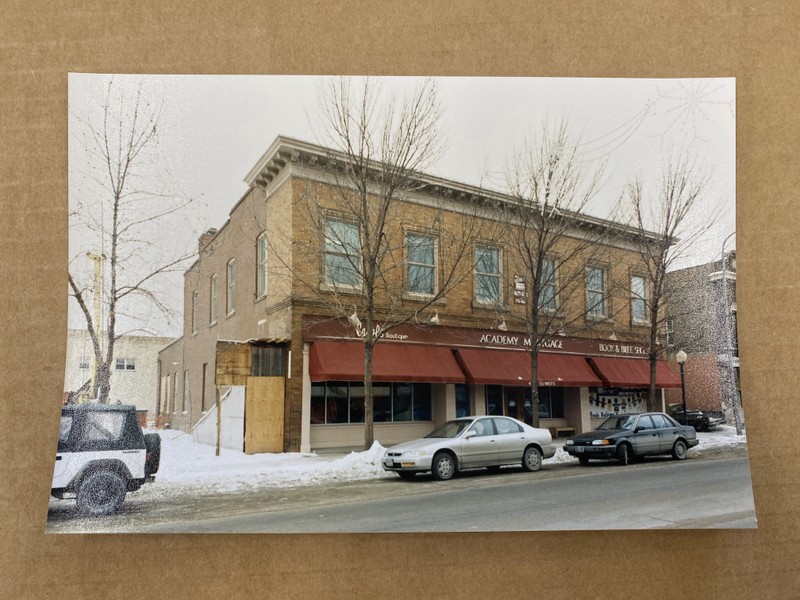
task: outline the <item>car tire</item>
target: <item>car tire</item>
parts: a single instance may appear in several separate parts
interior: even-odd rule
[[[104,516],[116,512],[123,503],[127,489],[127,483],[124,478],[114,471],[101,470],[90,473],[82,480],[76,492],[76,505],[80,513],[89,516]]]
[[[523,454],[522,461],[523,470],[530,472],[538,471],[541,467],[542,463],[542,454],[536,447],[530,446],[526,448]]]
[[[416,472],[412,471],[399,471],[397,472],[400,478],[407,481],[413,480],[415,478]]]
[[[580,457],[578,457],[578,458],[580,465],[585,466],[589,464],[589,458],[582,456]]]
[[[682,440],[677,440],[674,444],[672,450],[672,457],[676,460],[683,460],[687,457],[688,449],[686,442]]]
[[[621,464],[626,466],[632,462],[632,449],[629,443],[623,443],[618,446],[617,451],[617,459]]]
[[[432,477],[436,480],[441,481],[451,479],[455,475],[457,468],[456,461],[453,455],[448,452],[439,452],[434,457],[432,463]]]

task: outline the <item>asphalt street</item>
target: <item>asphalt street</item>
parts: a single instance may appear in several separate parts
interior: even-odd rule
[[[624,467],[614,462],[595,462],[586,467],[575,465],[551,465],[534,474],[506,468],[493,475],[483,470],[467,472],[448,482],[435,482],[428,476],[419,476],[414,480],[387,479],[343,484],[201,497],[179,496],[159,500],[143,497],[135,501],[132,495],[120,514],[100,519],[80,519],[68,508],[51,509],[47,527],[48,532],[94,531],[103,532],[176,533],[195,532],[292,533],[512,531],[671,528],[745,528],[757,525],[747,458],[696,458],[679,462],[660,457]]]

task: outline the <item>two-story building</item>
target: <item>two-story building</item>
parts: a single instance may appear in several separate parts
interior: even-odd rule
[[[346,248],[360,246],[358,229],[335,202],[337,186],[348,185],[332,171],[344,160],[330,149],[279,136],[246,176],[249,189],[233,208],[226,223],[200,237],[198,259],[184,274],[184,335],[160,353],[160,406],[173,427],[190,430],[206,420],[230,388],[243,389],[242,446],[246,452],[307,450],[361,446],[364,437],[363,324],[359,315],[358,279],[347,263]],[[407,314],[413,318],[391,330],[376,346],[373,363],[375,439],[384,445],[422,436],[444,420],[466,414],[506,414],[531,422],[531,339],[525,328],[526,303],[520,299],[527,283],[505,229],[495,226],[500,214],[490,209],[511,201],[510,196],[419,173],[396,207],[397,264],[382,284],[403,293],[390,303],[385,294],[378,296],[378,313]],[[603,232],[602,250],[571,259],[581,274],[579,293],[567,295],[540,346],[538,376],[540,426],[585,431],[610,414],[645,410],[649,372],[646,348],[638,342],[647,332],[646,309],[647,286],[642,277],[641,260],[631,241],[636,232],[618,223],[574,215],[575,229],[562,240],[565,249],[589,229]],[[482,234],[463,242],[467,248],[455,246],[444,232],[459,229],[467,217],[480,219]],[[431,304],[424,301],[440,291],[449,259],[459,251],[469,257],[450,280],[457,282]],[[680,385],[666,363],[658,364],[658,387]],[[546,300],[558,298],[566,279],[554,271]],[[322,207],[322,225],[308,216],[308,199]],[[468,202],[481,202],[480,217],[464,208]],[[353,287],[352,305],[341,289]]]

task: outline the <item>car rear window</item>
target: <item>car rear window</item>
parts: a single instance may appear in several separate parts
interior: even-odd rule
[[[101,442],[114,441],[118,440],[122,437],[126,415],[122,412],[89,412],[86,416],[87,418],[83,433],[84,441],[89,442],[97,441]]]
[[[62,415],[60,423],[59,439],[59,443],[65,443],[69,437],[72,427],[73,419],[72,415]]]

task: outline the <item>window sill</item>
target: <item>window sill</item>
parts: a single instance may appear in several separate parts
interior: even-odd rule
[[[322,292],[326,292],[336,294],[355,295],[359,295],[363,292],[363,288],[360,286],[333,285],[325,283],[321,283],[318,289]]]
[[[447,304],[446,298],[442,297],[434,300],[435,296],[436,295],[422,294],[410,292],[405,292],[402,297],[403,300],[422,303],[427,303],[438,306],[443,306]]]

